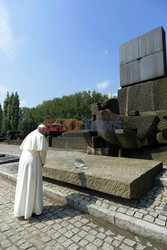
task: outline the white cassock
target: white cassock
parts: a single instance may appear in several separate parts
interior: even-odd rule
[[[43,197],[42,174],[42,165],[45,164],[46,154],[48,150],[48,144],[45,137],[36,129],[27,136],[22,143],[20,147],[23,151],[20,157],[18,173],[17,179],[15,199],[14,208],[14,216],[17,217],[24,216],[25,220],[31,217],[33,212],[37,215],[42,214],[43,204]]]

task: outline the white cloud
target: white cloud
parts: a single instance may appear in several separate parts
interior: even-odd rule
[[[100,82],[96,84],[97,87],[99,91],[101,91],[105,89],[110,85],[110,81],[109,80],[105,80],[105,81]]]
[[[104,48],[102,50],[105,55],[108,56],[109,52],[108,53],[108,49]]]
[[[25,107],[26,103],[26,101],[24,100],[20,100],[20,107]]]
[[[0,0],[0,53],[2,53],[6,56],[11,60],[14,60],[18,53],[18,50],[21,44],[22,45],[25,41],[25,39],[23,38],[15,38],[15,36],[14,36],[10,22],[10,14],[7,6],[4,0]]]

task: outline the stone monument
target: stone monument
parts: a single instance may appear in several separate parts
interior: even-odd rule
[[[163,166],[162,161],[153,161],[148,160],[111,157],[107,157],[108,155],[117,156],[121,156],[126,153],[127,154],[123,156],[143,158],[142,153],[148,150],[155,150],[157,156],[157,150],[163,151],[162,145],[167,145],[167,89],[166,66],[165,39],[165,33],[162,26],[135,39],[125,44],[120,47],[120,60],[121,88],[118,93],[118,99],[111,99],[107,100],[102,103],[95,103],[91,105],[92,119],[86,121],[86,129],[81,131],[64,133],[61,140],[64,144],[72,138],[73,138],[72,144],[76,144],[76,136],[81,142],[81,132],[87,143],[87,154],[82,152],[79,159],[76,159],[76,154],[62,156],[58,156],[53,159],[48,160],[46,165],[43,170],[43,175],[48,178],[52,178],[61,181],[91,189],[127,199],[139,198],[155,185],[155,177],[161,170]],[[82,162],[86,168],[77,168],[73,164],[77,161]],[[138,156],[134,154],[141,150]],[[151,158],[148,153],[146,153],[147,158]],[[167,147],[163,152],[167,153]],[[160,160],[162,155],[158,155]]]
[[[85,138],[88,144],[88,153],[93,154],[102,154],[111,155],[119,152],[126,151],[128,156],[132,157],[147,158],[153,159],[152,151],[156,152],[161,151],[161,157],[162,153],[161,147],[167,145],[167,73],[166,54],[165,31],[161,26],[120,46],[120,82],[121,88],[118,92],[118,100],[112,99],[108,100],[103,103],[96,103],[91,106],[93,121],[94,119],[94,127],[92,127],[97,133],[97,137],[91,137],[85,132]],[[164,154],[162,158],[157,157],[156,160],[167,160],[166,148],[163,147]],[[145,150],[148,150],[148,154],[142,155]],[[103,146],[99,145],[103,140]],[[120,125],[120,127],[115,126],[114,124]],[[92,143],[96,140],[96,144]]]

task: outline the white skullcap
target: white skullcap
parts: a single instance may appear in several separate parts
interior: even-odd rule
[[[37,128],[45,129],[47,127],[43,124],[40,124],[40,126],[39,124]]]

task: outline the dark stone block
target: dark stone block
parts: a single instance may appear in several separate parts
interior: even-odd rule
[[[160,132],[161,131],[166,128],[167,128],[167,119],[165,117],[167,114],[167,110],[159,110],[157,111],[152,111],[144,112],[140,112],[140,115],[143,116],[153,115],[158,117],[160,120],[157,126],[157,128]]]
[[[160,133],[157,133],[156,137],[159,144],[167,144],[167,140],[165,139],[164,138],[162,132],[158,132]]]
[[[120,83],[122,87],[130,85],[134,83],[136,83],[140,82],[140,65],[138,60],[125,64],[121,65],[120,68]]]
[[[128,150],[128,157],[131,158],[146,159],[158,161],[162,161],[166,166],[167,164],[167,145],[164,145],[162,146],[151,148],[150,147],[132,150]]]
[[[139,48],[138,39],[139,38],[136,38],[128,42],[121,45],[120,48],[120,65],[128,63],[133,61],[139,58],[139,51],[138,46]]]
[[[144,81],[150,79],[152,79],[160,77],[165,76],[165,72],[166,70],[165,68],[164,53],[165,52],[161,51],[160,52],[146,56],[142,58],[141,57],[140,64],[140,81]],[[134,74],[136,73],[133,70]]]
[[[167,128],[162,130],[162,134],[164,139],[167,140]]]
[[[97,132],[93,131],[83,131],[83,136],[88,145],[88,146],[93,147],[92,138],[93,136],[97,136]]]
[[[120,82],[122,87],[123,87],[148,80],[154,79],[165,76],[166,72],[166,50],[165,33],[162,27],[159,27],[120,46]]]
[[[154,133],[152,133],[148,135],[145,139],[141,141],[142,146],[153,146],[157,145],[156,134]]]
[[[107,147],[107,143],[108,144],[102,137],[98,136],[93,136],[92,139],[92,147],[95,148],[103,148]]]
[[[164,50],[165,46],[165,32],[163,28],[161,27],[159,27],[139,37],[139,56],[140,58],[148,55],[153,54],[160,51]]]
[[[116,136],[114,131],[118,129],[123,128],[121,129],[133,130],[137,132],[137,136],[139,140],[142,140],[146,138],[151,132],[155,130],[159,121],[159,119],[155,116],[134,116],[130,117],[117,115],[108,111],[104,110],[106,111],[99,111],[97,117],[97,121],[106,121],[102,123],[101,129],[98,132],[99,135],[107,141],[112,144],[120,145],[120,144]],[[108,125],[107,127],[105,122],[110,123],[114,126],[109,128],[111,129],[107,129],[110,127]],[[121,127],[120,126],[121,123]]]
[[[119,104],[118,99],[109,99],[105,101],[101,104],[101,107],[104,109],[109,109],[112,113],[119,114]]]
[[[132,130],[120,129],[121,130],[116,130],[115,133],[118,140],[120,144],[123,148],[138,148],[140,146],[141,148],[141,144],[139,144],[139,141],[138,141],[136,132]]]

